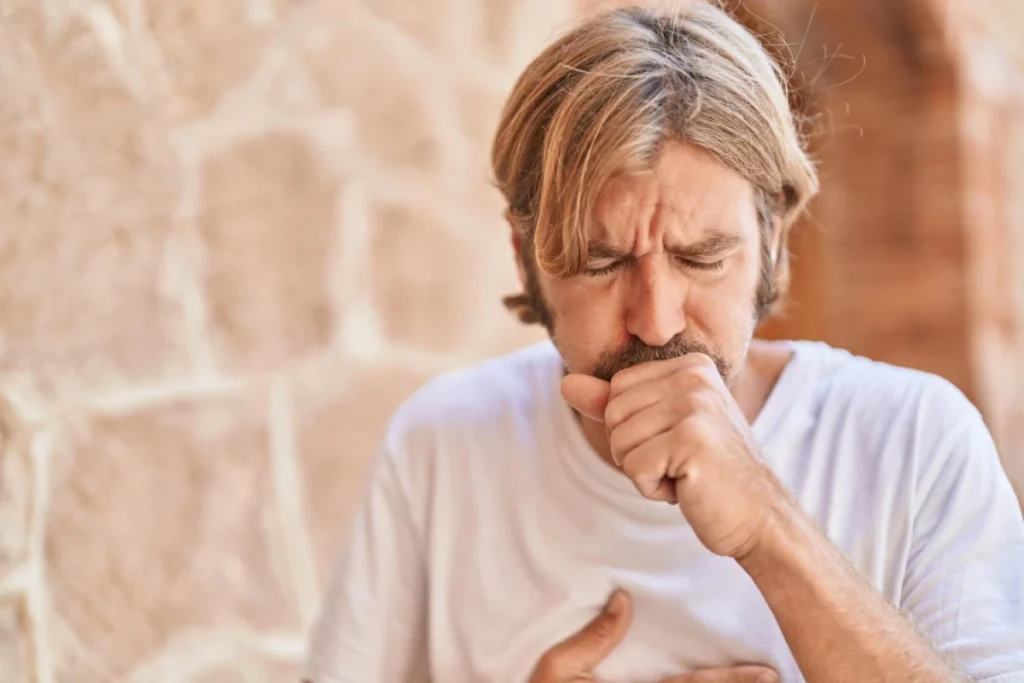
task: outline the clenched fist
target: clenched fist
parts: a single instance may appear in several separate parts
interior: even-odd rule
[[[677,503],[701,542],[714,553],[740,559],[757,544],[772,514],[789,512],[792,500],[768,467],[761,461],[746,420],[710,357],[697,352],[671,359],[640,364],[614,374],[610,383],[588,375],[571,374],[562,380],[562,395],[575,409],[594,420],[604,422],[613,459],[645,498]]]
[[[595,682],[593,671],[602,660],[607,657],[624,636],[632,620],[632,606],[628,595],[621,591],[615,591],[599,615],[579,631],[546,652],[537,663],[529,683],[556,683]],[[778,683],[779,679],[775,671],[763,666],[742,666],[729,668],[706,669],[664,679],[658,683]]]

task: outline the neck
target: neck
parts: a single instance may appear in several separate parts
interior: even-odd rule
[[[730,387],[730,392],[749,423],[753,423],[762,409],[785,367],[791,358],[793,352],[783,343],[755,339],[751,343],[747,354]],[[577,419],[587,440],[598,454],[607,462],[614,467],[607,436],[603,423],[597,422],[577,413]]]

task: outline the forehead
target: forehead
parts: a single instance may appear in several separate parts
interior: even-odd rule
[[[749,230],[757,230],[757,211],[752,184],[704,150],[686,143],[669,143],[651,170],[643,173],[617,176],[611,179],[599,193],[594,210],[595,226],[591,238],[597,241],[622,244],[626,240],[636,241],[639,233],[653,238],[660,236],[694,240],[710,230],[740,235]]]

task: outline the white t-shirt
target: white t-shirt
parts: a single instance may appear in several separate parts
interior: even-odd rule
[[[629,590],[634,602],[634,620],[626,638],[595,672],[601,681],[647,683],[698,668],[760,662],[776,668],[785,683],[804,680],[774,618],[753,582],[733,560],[713,555],[700,545],[677,507],[643,499],[629,480],[594,453],[560,394],[561,358],[547,342],[435,379],[406,402],[391,420],[312,640],[306,675],[312,683],[524,683],[541,654],[591,620],[617,585]],[[767,463],[859,571],[887,599],[912,616],[936,645],[978,681],[1024,682],[1024,520],[981,416],[954,386],[935,376],[874,362],[816,342],[792,342],[794,354],[752,427]]]

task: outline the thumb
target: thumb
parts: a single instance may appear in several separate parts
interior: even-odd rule
[[[604,412],[609,400],[610,388],[610,383],[589,375],[579,374],[569,374],[561,381],[561,393],[566,402],[580,413],[595,421],[604,422]]]
[[[723,668],[705,669],[662,680],[660,683],[779,683],[780,679],[776,671],[768,667],[755,665]]]
[[[555,680],[570,680],[578,676],[589,674],[614,648],[621,641],[629,627],[632,617],[632,605],[628,593],[618,588],[612,595],[601,612],[589,623],[579,631],[557,645],[550,652],[552,668],[557,669]]]

